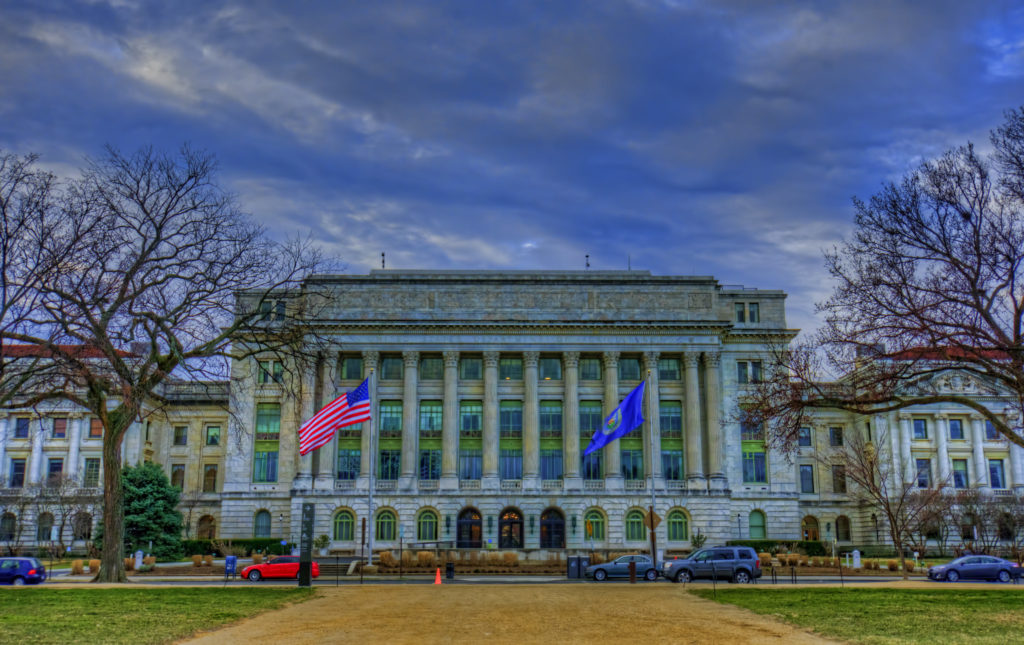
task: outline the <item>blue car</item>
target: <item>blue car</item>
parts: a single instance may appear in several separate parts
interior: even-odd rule
[[[38,559],[29,557],[5,557],[0,559],[0,584],[8,584],[21,585],[42,583],[46,578],[46,569]]]
[[[956,582],[960,580],[997,580],[1004,583],[1021,577],[1021,567],[1016,563],[992,556],[980,555],[969,555],[954,560],[944,565],[930,567],[928,571],[928,578],[934,580],[945,580],[949,582]]]

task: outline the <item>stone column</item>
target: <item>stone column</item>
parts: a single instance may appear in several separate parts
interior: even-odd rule
[[[911,419],[909,414],[900,414],[899,417],[902,455],[904,468],[904,482],[908,485],[914,485],[917,476],[916,465],[912,457],[911,450]]]
[[[315,368],[311,366],[303,366],[300,371],[301,377],[301,388],[298,401],[299,413],[296,427],[291,431],[297,433],[299,426],[315,414],[314,407],[315,403],[314,398]],[[312,452],[301,455],[299,451],[299,442],[296,437],[295,446],[295,455],[298,459],[298,466],[292,487],[297,490],[311,490],[313,473],[312,468]]]
[[[364,490],[368,488],[370,476],[374,469],[376,442],[372,440],[374,435],[379,436],[379,400],[377,394],[379,352],[371,350],[364,350],[362,354],[364,378],[372,378],[370,383],[371,409],[372,421],[362,423],[363,428],[360,437],[360,475],[357,483],[357,487]]]
[[[972,455],[974,463],[975,476],[972,486],[978,488],[988,491],[989,487],[989,475],[984,452],[984,418],[980,416],[975,415],[971,417]]]
[[[936,432],[938,481],[937,482],[940,488],[948,488],[951,484],[951,464],[948,452],[949,426],[947,414],[940,414],[936,416]]]
[[[333,490],[336,474],[338,447],[338,431],[335,430],[329,443],[318,450],[314,488],[324,490]],[[319,388],[319,400],[315,406],[320,410],[337,397],[337,390],[334,376],[334,369],[330,360],[323,360],[318,370]],[[335,356],[334,365],[337,365],[337,356]]]
[[[686,352],[683,356],[685,372],[685,440],[686,462],[686,476],[688,488],[696,490],[706,489],[704,470],[702,461],[703,447],[702,440],[698,366],[699,354],[692,352]]]
[[[442,423],[442,473],[440,488],[444,490],[458,490],[458,371],[459,351],[445,351],[443,355],[444,367],[443,416]]]
[[[80,451],[81,433],[84,417],[79,416],[75,416],[68,419],[68,448],[67,461],[65,465],[65,473],[68,479],[77,483],[77,474]]]
[[[482,435],[483,451],[483,468],[481,485],[483,489],[490,489],[497,490],[500,486],[498,474],[499,448],[498,417],[499,407],[497,389],[498,376],[499,352],[493,351],[483,352],[484,368],[484,390]]]
[[[33,419],[30,425],[35,430],[30,432],[31,436],[31,456],[28,471],[27,483],[31,485],[40,483],[42,478],[43,458],[43,444],[46,433],[46,418],[40,417],[36,419]]]
[[[618,389],[618,363],[620,355],[619,351],[604,351],[603,358],[605,377],[604,415],[606,419],[620,403]],[[606,488],[610,491],[620,491],[624,489],[624,482],[621,470],[621,457],[619,441],[615,440],[604,448],[605,454],[605,478]]]
[[[538,370],[539,352],[527,350],[524,354],[524,399],[523,422],[523,489],[538,489],[540,485],[539,476],[539,409],[538,386]]]
[[[720,420],[721,416],[720,375],[720,352],[710,352],[705,354],[705,379],[707,410],[706,414],[708,437],[708,482],[710,490],[726,490],[730,486],[723,467],[723,431]]]
[[[646,475],[654,477],[654,485],[659,488],[663,488],[661,454],[660,427],[660,382],[658,368],[659,352],[655,351],[644,352],[644,367],[647,373],[646,395],[647,400],[643,416],[650,417],[643,427],[645,433],[644,440],[644,453],[649,456],[645,459],[646,467]]]
[[[0,488],[7,487],[9,482],[6,478],[6,471],[7,465],[6,450],[9,424],[7,415],[0,416]]]
[[[884,431],[887,436],[887,441],[890,458],[890,465],[892,477],[893,490],[899,490],[904,480],[904,472],[902,462],[898,426],[894,423],[892,415],[875,415],[878,437]]]
[[[573,351],[563,353],[563,375],[564,393],[563,416],[564,466],[564,483],[566,490],[579,490],[583,487],[580,475],[579,399],[578,390],[579,370],[578,372],[579,352]]]
[[[418,459],[417,449],[418,441],[418,373],[419,351],[403,351],[403,358],[404,364],[402,442],[401,465],[401,474],[398,486],[403,490],[410,490],[415,487],[417,481]]]
[[[1011,479],[1009,483],[1019,494],[1021,488],[1024,488],[1024,448],[1016,444],[1011,442],[1009,448]]]

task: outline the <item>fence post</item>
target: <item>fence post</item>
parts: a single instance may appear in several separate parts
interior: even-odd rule
[[[713,560],[711,564],[712,570],[713,594],[714,599],[717,600],[717,576],[714,562]]]
[[[795,566],[791,566],[791,583],[795,585],[796,583],[796,577]]]

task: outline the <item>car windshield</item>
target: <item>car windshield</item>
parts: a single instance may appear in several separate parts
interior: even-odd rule
[[[35,558],[31,558],[30,561],[33,567],[39,568],[43,567],[42,563],[37,559]]]

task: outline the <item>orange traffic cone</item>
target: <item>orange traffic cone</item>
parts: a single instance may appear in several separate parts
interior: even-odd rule
[[[436,585],[442,585],[440,568],[437,568],[436,573],[436,575],[434,583]]]

